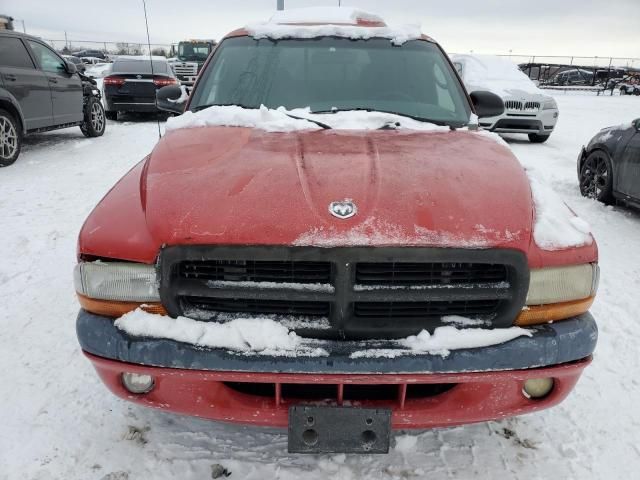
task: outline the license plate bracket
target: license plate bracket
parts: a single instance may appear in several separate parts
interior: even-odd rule
[[[288,438],[288,453],[359,453],[363,454],[382,453],[388,453],[389,449],[391,426],[391,410],[383,408],[367,408],[328,406],[295,405],[289,408]]]

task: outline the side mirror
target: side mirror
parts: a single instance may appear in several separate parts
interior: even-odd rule
[[[186,92],[186,88],[178,85],[169,85],[159,89],[156,93],[157,107],[161,110],[173,113],[180,114],[184,113],[184,111],[188,97]]]
[[[501,97],[491,92],[485,91],[476,91],[469,94],[476,113],[479,118],[495,117],[504,113],[504,103]]]
[[[69,61],[65,60],[65,71],[69,74],[73,74],[77,72],[77,68],[75,64]]]

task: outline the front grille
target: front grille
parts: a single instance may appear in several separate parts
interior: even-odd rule
[[[203,321],[224,321],[241,316],[271,316],[304,336],[344,339],[399,338],[418,333],[424,329],[430,331],[447,323],[442,318],[453,315],[483,320],[490,327],[509,327],[524,304],[529,281],[526,257],[518,251],[494,249],[472,250],[467,249],[342,247],[338,248],[236,246],[176,246],[164,248],[160,256],[162,302],[172,316],[184,315]]]
[[[531,112],[540,110],[541,105],[540,102],[536,102],[532,101],[525,102],[514,100],[506,100],[504,102],[505,110],[510,111],[526,111]]]
[[[396,319],[401,318],[420,318],[437,320],[443,317],[457,315],[477,319],[489,319],[495,312],[499,304],[499,300],[469,300],[447,301],[409,302],[354,302],[354,313],[355,317]]]
[[[196,75],[198,67],[197,63],[174,63],[173,66],[174,73],[177,75]]]
[[[302,262],[280,261],[230,260],[200,260],[182,262],[179,266],[179,275],[183,278],[191,278],[212,281],[259,282],[281,282],[310,284],[308,283],[329,284],[331,276],[331,264],[327,262]]]
[[[251,396],[276,399],[278,403],[297,402],[326,402],[340,405],[346,402],[378,402],[400,406],[404,405],[405,401],[410,401],[436,397],[455,388],[458,384],[446,383],[436,383],[430,384],[422,383],[378,384],[334,384],[312,383],[284,383],[280,384],[272,383],[242,382],[224,382],[225,386],[235,392]]]
[[[236,298],[229,299],[221,298],[197,297],[183,296],[181,300],[183,311],[195,313],[194,311],[247,314],[260,315],[287,315],[305,317],[328,317],[330,312],[330,303],[327,302],[266,300],[240,299]]]
[[[400,286],[412,286],[463,285],[486,282],[502,282],[507,280],[507,271],[504,265],[496,264],[450,263],[357,263],[356,268],[356,285]]]
[[[505,108],[507,110],[521,110],[522,108],[522,102],[518,101],[508,100],[504,102]]]

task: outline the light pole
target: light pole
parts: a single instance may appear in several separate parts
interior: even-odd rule
[[[284,0],[277,0],[277,10],[284,10]]]

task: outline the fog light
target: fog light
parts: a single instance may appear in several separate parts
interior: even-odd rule
[[[552,378],[538,378],[536,379],[529,379],[525,381],[523,389],[523,394],[528,398],[536,399],[540,399],[546,396],[550,393],[554,386],[554,382]]]
[[[152,376],[144,374],[128,373],[122,373],[122,382],[125,388],[130,392],[136,394],[140,394],[147,393],[153,389],[154,385],[154,379]]]

